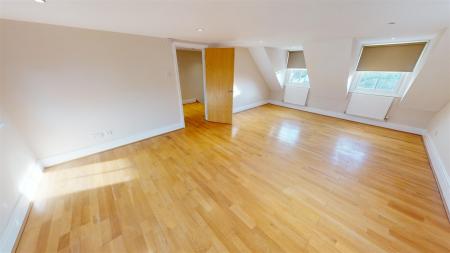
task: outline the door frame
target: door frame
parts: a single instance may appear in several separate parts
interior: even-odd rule
[[[177,49],[192,49],[201,50],[202,56],[202,68],[203,90],[204,106],[204,110],[205,119],[208,120],[207,107],[206,81],[206,75],[205,70],[206,72],[205,61],[205,49],[209,45],[197,43],[193,43],[177,41],[173,41],[172,44],[173,58],[175,70],[175,77],[177,85],[177,89],[179,100],[179,104],[181,115],[181,121],[184,129],[185,125],[184,114],[183,104],[183,100],[181,92],[181,84],[179,74],[178,62],[177,57]]]

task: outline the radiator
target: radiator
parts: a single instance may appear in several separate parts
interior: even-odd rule
[[[297,105],[305,106],[306,104],[308,94],[309,90],[309,87],[287,85],[285,86],[284,95],[284,102]]]
[[[349,114],[369,118],[381,120],[385,120],[385,119],[390,107],[394,100],[394,97],[375,95],[356,93],[352,93],[350,101],[347,107],[346,113]]]

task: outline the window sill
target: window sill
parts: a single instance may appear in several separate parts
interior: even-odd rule
[[[294,87],[309,88],[310,88],[309,84],[288,84],[290,83],[283,85],[285,86]]]
[[[379,96],[390,97],[398,98],[402,96],[398,94],[387,93],[377,92],[370,92],[358,90],[353,90],[349,92],[351,93],[355,93],[369,95]]]

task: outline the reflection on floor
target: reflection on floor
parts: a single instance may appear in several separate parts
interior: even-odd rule
[[[205,119],[204,112],[204,108],[203,104],[197,102],[195,103],[184,104],[184,110],[185,122],[187,126],[191,126],[194,127],[198,126],[204,122],[204,117]]]
[[[450,227],[420,136],[408,134],[269,105],[235,114],[233,126],[206,122],[201,115],[203,109],[200,104],[185,105],[186,117],[186,128],[178,131],[48,169],[44,174],[45,181],[35,203],[18,248],[18,252],[288,252],[450,252]]]

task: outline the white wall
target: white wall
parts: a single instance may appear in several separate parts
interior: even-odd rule
[[[396,98],[388,114],[388,122],[391,122],[404,125],[409,126],[426,129],[427,124],[428,124],[435,114],[435,112],[433,112],[410,108],[401,103],[400,99]]]
[[[447,175],[450,175],[450,103],[448,103],[446,107],[445,107],[433,118],[428,127],[429,133],[434,144],[437,149],[446,169]]]
[[[261,75],[248,49],[246,48],[236,48],[235,53],[235,67],[234,84],[234,88],[233,111],[239,110],[239,108],[243,108],[250,105],[264,102],[268,99],[269,93],[268,85],[266,83],[264,79]]]
[[[13,246],[27,212],[28,207],[30,200],[39,180],[39,176],[41,169],[37,164],[32,153],[28,148],[23,139],[5,113],[0,103],[0,124],[5,124],[0,129],[0,252],[10,252]],[[4,94],[3,89],[0,89],[1,94]]]
[[[177,50],[177,58],[181,90],[183,100],[192,99],[197,99],[199,102],[204,103],[203,92],[203,74],[202,55],[202,51],[186,50]]]
[[[27,213],[29,205],[40,179],[41,172],[41,168],[37,163],[25,140],[18,131],[5,109],[6,90],[5,81],[6,69],[2,67],[8,64],[5,57],[5,51],[2,46],[5,36],[2,29],[0,29],[0,252],[11,252],[15,242]]]
[[[431,121],[428,127],[428,133],[425,137],[425,143],[433,169],[440,187],[441,192],[450,220],[450,101]]]
[[[347,82],[351,61],[353,39],[329,39],[327,40],[312,41],[305,43],[304,48],[305,60],[307,65],[310,82],[310,92],[308,105],[312,107],[328,110],[344,111],[347,103]]]
[[[0,20],[0,28],[3,34],[1,48],[4,52],[0,68],[3,69],[3,77],[5,88],[8,92],[5,102],[18,128],[29,142],[38,159],[43,159],[98,146],[109,142],[122,143],[132,136],[136,139],[171,129],[182,127],[182,115],[179,92],[174,75],[175,67],[171,40],[132,35],[22,22]],[[101,138],[99,132],[109,131],[113,134]]]

